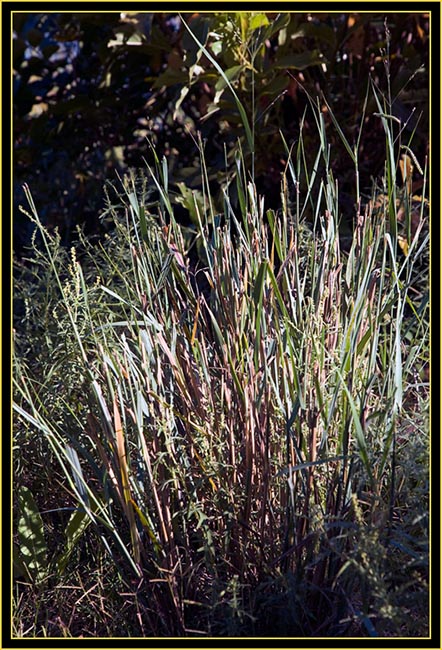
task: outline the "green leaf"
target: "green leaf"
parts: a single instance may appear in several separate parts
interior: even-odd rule
[[[227,354],[228,361],[234,382],[238,392],[242,400],[244,399],[244,390],[242,386],[236,371],[231,354],[228,341],[225,340],[217,321],[215,316],[208,306],[206,307],[211,319],[213,328],[221,350]]]
[[[268,265],[266,260],[261,262],[261,264],[257,276],[255,284],[253,291],[253,299],[255,303],[255,306],[262,302],[263,291],[265,280],[267,268]]]
[[[64,551],[57,559],[57,570],[59,574],[63,573],[72,554],[80,538],[88,526],[92,522],[87,512],[83,510],[76,510],[70,518],[65,531],[66,543]]]
[[[127,195],[131,205],[136,215],[138,215],[139,209],[139,204],[137,196],[135,192],[131,192],[127,194]]]
[[[263,43],[269,39],[282,29],[284,29],[289,24],[290,20],[290,13],[280,13],[275,20],[271,21],[261,38],[259,44]]]
[[[290,13],[283,12],[285,13],[280,13],[274,21],[272,21],[269,27],[269,31],[266,34],[266,38],[270,38],[272,36],[280,30],[288,26],[290,22],[291,18]]]
[[[19,547],[15,544],[13,544],[13,576],[14,580],[24,578],[29,578],[26,566],[21,556]]]
[[[146,219],[145,208],[144,206],[140,206],[139,214],[140,224],[140,228],[142,240],[147,243],[149,242],[148,236],[147,223]]]
[[[311,66],[325,64],[326,60],[316,49],[312,51],[307,51],[300,53],[294,53],[281,57],[273,66],[274,69],[286,69],[284,68],[303,70]]]
[[[253,298],[256,308],[256,330],[254,352],[254,359],[255,367],[258,368],[259,352],[261,343],[262,317],[263,302],[264,288],[268,264],[266,260],[261,262],[253,292]]]
[[[189,36],[185,31],[182,40],[182,46],[185,53],[185,65],[190,67],[199,61],[201,54],[201,47],[197,47],[202,43],[205,43],[209,32],[209,28],[208,19],[199,16],[191,20],[192,29],[188,28],[191,38]]]
[[[264,13],[260,13],[252,16],[250,21],[249,24],[249,29],[252,30],[258,29],[262,27],[265,27],[269,25],[269,21],[267,17]]]
[[[336,36],[333,28],[326,24],[325,23],[315,24],[312,22],[304,23],[301,25],[299,27],[298,33],[304,37],[317,39],[316,40],[319,45],[326,43],[331,46],[335,46],[336,40]]]
[[[282,92],[288,88],[290,80],[287,76],[282,76],[278,74],[272,81],[268,82],[267,78],[263,76],[263,87],[259,94],[260,97],[267,95],[270,95],[274,97],[278,97]]]
[[[65,448],[66,455],[69,460],[71,466],[71,470],[76,488],[79,496],[82,502],[89,508],[89,498],[87,489],[87,485],[84,477],[76,450],[72,447],[66,443]]]
[[[159,192],[161,205],[165,207],[170,217],[173,219],[174,215],[169,196],[167,192],[165,192],[164,188],[157,179],[157,176],[147,162],[145,158],[143,158],[144,161],[152,178],[153,181]]]
[[[254,153],[254,140],[246,112],[233,87],[225,73],[221,67],[208,50],[198,39],[187,24],[184,19],[180,16],[183,24],[185,28],[199,46],[201,50],[222,76],[233,95],[241,118],[244,129],[245,129],[247,142],[251,153]]]
[[[167,68],[164,73],[163,73],[156,78],[153,84],[153,88],[156,89],[160,88],[164,86],[168,87],[173,86],[177,84],[187,84],[189,80],[189,75],[187,71],[183,71],[177,70],[171,68]]]
[[[358,163],[357,162],[356,152],[352,148],[344,134],[331,108],[325,99],[325,97],[323,97],[324,102],[327,108],[332,119],[334,125],[342,141],[354,164]]]
[[[48,573],[48,551],[45,539],[43,521],[36,503],[30,490],[26,486],[21,486],[18,492],[18,496],[20,515],[17,528],[20,546],[20,551],[23,563],[32,579],[37,583],[43,581],[46,577]]]
[[[223,46],[223,45],[222,41],[216,41],[212,43],[209,46],[215,56],[217,56],[221,53]]]
[[[279,288],[278,284],[272,269],[267,264],[267,271],[270,281],[272,285],[275,296],[282,313],[283,317],[288,321],[290,321],[290,317],[282,295]]]
[[[231,81],[237,78],[240,72],[244,67],[241,65],[237,65],[225,70],[224,76],[220,77],[217,81],[215,85],[215,90],[220,91],[224,89],[228,85],[229,81]]]
[[[353,425],[359,453],[372,485],[374,485],[374,478],[371,464],[369,458],[367,444],[364,431],[362,427],[360,419],[356,405],[352,395],[349,390],[341,373],[337,368],[336,371],[338,375],[345,393],[346,393],[352,416]]]
[[[336,456],[330,457],[313,461],[308,461],[286,468],[281,469],[276,476],[278,477],[289,474],[290,472],[294,472],[306,469],[323,464],[344,460],[350,457],[343,455]]]
[[[198,211],[201,218],[205,215],[207,206],[205,204],[203,193],[199,190],[191,190],[183,181],[176,184],[182,195],[175,197],[176,202],[180,204],[188,210],[191,221],[197,225],[199,221]]]

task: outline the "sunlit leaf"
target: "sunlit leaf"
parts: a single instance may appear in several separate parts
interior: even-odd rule
[[[266,15],[262,13],[258,14],[253,14],[249,22],[249,28],[252,30],[259,29],[257,28],[265,27],[269,25],[269,21]]]
[[[36,503],[30,490],[26,486],[21,486],[18,491],[18,498],[20,515],[18,521],[17,529],[20,545],[20,551],[23,562],[28,572],[36,582],[40,582],[45,579],[48,572],[49,564],[48,550],[45,538],[43,521]]]

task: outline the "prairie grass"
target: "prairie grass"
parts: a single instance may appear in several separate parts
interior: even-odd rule
[[[386,132],[386,172],[370,196],[363,198],[358,183],[358,150],[346,143],[355,172],[355,210],[352,242],[342,250],[339,186],[332,172],[332,156],[319,103],[311,106],[319,130],[315,168],[307,169],[302,130],[296,148],[288,150],[279,211],[266,208],[265,197],[259,196],[239,146],[221,213],[213,205],[201,141],[201,193],[185,196],[194,225],[186,228],[176,222],[166,159],[157,159],[141,174],[130,173],[107,192],[107,218],[112,217],[115,227],[102,243],[93,245],[79,230],[77,246],[66,252],[56,233],[46,230],[26,186],[27,213],[37,232],[27,260],[15,268],[16,324],[14,334],[15,447],[14,636],[424,636],[428,634],[428,442],[429,363],[428,222],[424,163],[422,195],[412,195],[407,161],[411,159],[411,141],[403,145],[376,88],[372,88]]]

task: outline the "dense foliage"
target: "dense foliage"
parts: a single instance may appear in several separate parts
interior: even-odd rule
[[[427,636],[429,632],[429,381],[429,235],[425,114],[413,117],[425,104],[426,74],[427,16],[392,14],[390,24],[375,16],[273,14],[147,15],[16,15],[17,122],[16,159],[28,177],[20,212],[32,236],[14,264],[14,635],[18,637],[177,636]],[[77,179],[92,214],[101,200],[101,238],[76,229],[70,247],[64,246],[69,227],[50,210],[77,207]],[[38,139],[47,152],[46,163],[25,166]],[[64,156],[75,182],[55,163]],[[111,167],[114,178],[95,197]],[[65,204],[58,200],[53,164]],[[36,176],[49,184],[33,191]],[[82,148],[81,132],[93,142]]]

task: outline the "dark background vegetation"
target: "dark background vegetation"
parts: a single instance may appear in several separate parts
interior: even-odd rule
[[[84,223],[89,234],[101,233],[107,225],[98,219],[103,207],[103,184],[131,167],[144,167],[144,158],[151,160],[150,141],[159,155],[166,155],[171,179],[196,189],[200,184],[200,168],[193,140],[200,131],[215,196],[224,175],[228,156],[238,138],[243,140],[244,132],[233,98],[208,58],[197,59],[197,48],[175,13],[23,13],[13,15],[14,250],[19,256],[31,235],[31,226],[17,208],[23,201],[22,183],[29,184],[44,223],[58,227],[67,245],[75,225]],[[255,100],[252,106],[252,80],[248,39],[254,26],[241,20],[240,14],[188,13],[183,16],[201,40],[213,31],[223,35],[218,42],[217,59],[224,70],[230,70],[239,97],[256,127],[255,175],[258,188],[265,195],[267,206],[277,206],[285,158],[280,131],[289,144],[296,142],[305,109],[306,141],[311,133],[311,147],[306,146],[306,156],[316,156],[316,127],[308,108],[307,91],[314,99],[323,93],[351,144],[355,141],[369,78],[382,85],[386,76],[382,54],[389,46],[391,90],[394,114],[406,125],[406,135],[413,134],[413,150],[421,162],[426,157],[428,141],[429,14],[408,12],[382,14],[296,13],[278,14],[266,13],[265,54],[256,59],[254,83]],[[361,189],[369,191],[372,177],[383,174],[384,134],[380,120],[369,116],[362,134],[360,150]],[[334,151],[334,172],[339,181],[343,213],[354,214],[354,169],[323,103],[324,115]],[[181,192],[176,185],[178,218],[186,219]],[[243,38],[243,48],[230,28],[233,23]],[[386,42],[385,17],[392,42]],[[366,114],[371,115],[376,106],[369,106]]]

